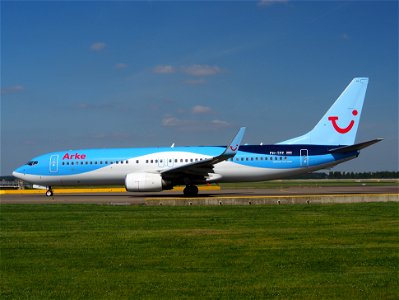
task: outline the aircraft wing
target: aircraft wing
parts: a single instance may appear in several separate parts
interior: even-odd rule
[[[213,169],[214,165],[235,156],[238,150],[246,129],[245,127],[242,127],[233,139],[227,146],[223,153],[217,156],[207,159],[191,163],[186,165],[165,170],[161,172],[162,177],[166,178],[187,177],[206,177],[209,173],[213,173]]]

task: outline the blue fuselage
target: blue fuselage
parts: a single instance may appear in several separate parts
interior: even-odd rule
[[[226,147],[220,146],[199,146],[197,147],[148,148],[102,149],[73,150],[54,152],[39,156],[15,170],[14,175],[26,181],[43,185],[110,184],[123,184],[127,174],[137,172],[161,173],[166,170],[194,163],[220,155]],[[358,151],[342,153],[332,153],[328,151],[339,146],[309,145],[242,145],[235,156],[214,166],[213,172],[218,175],[203,182],[230,182],[267,180],[286,177],[302,173],[306,173],[320,169],[330,167],[347,160],[354,158],[358,155]],[[169,185],[184,184],[177,179]]]

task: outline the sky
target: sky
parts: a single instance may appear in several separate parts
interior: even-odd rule
[[[159,146],[218,145],[227,144],[241,126],[247,126],[244,144],[272,144],[304,134],[314,126],[353,78],[361,76],[370,79],[356,142],[382,137],[384,141],[362,151],[358,159],[340,165],[333,170],[360,172],[367,171],[398,170],[398,1],[306,1],[255,1],[184,2],[178,1],[71,1],[67,2],[1,1],[1,175],[8,175],[16,168],[37,155],[67,149]]]

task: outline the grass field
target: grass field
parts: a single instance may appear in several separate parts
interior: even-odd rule
[[[399,205],[395,203],[367,203],[363,204],[328,205],[314,205],[182,207],[110,206],[84,205],[0,205],[1,233],[0,237],[1,259],[0,299],[43,299],[54,298],[107,299],[132,298],[292,298],[315,299],[325,298],[368,299],[399,299],[398,271],[399,259]]]

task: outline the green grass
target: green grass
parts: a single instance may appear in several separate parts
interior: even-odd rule
[[[366,203],[368,204],[316,205],[181,207],[111,206],[83,205],[1,205],[0,223],[1,227],[0,243],[1,257],[0,299],[30,298],[35,299],[62,298],[97,299],[106,298],[235,298],[296,298],[309,299],[332,298],[363,299],[397,299],[399,295],[398,279],[399,207],[398,203]]]

